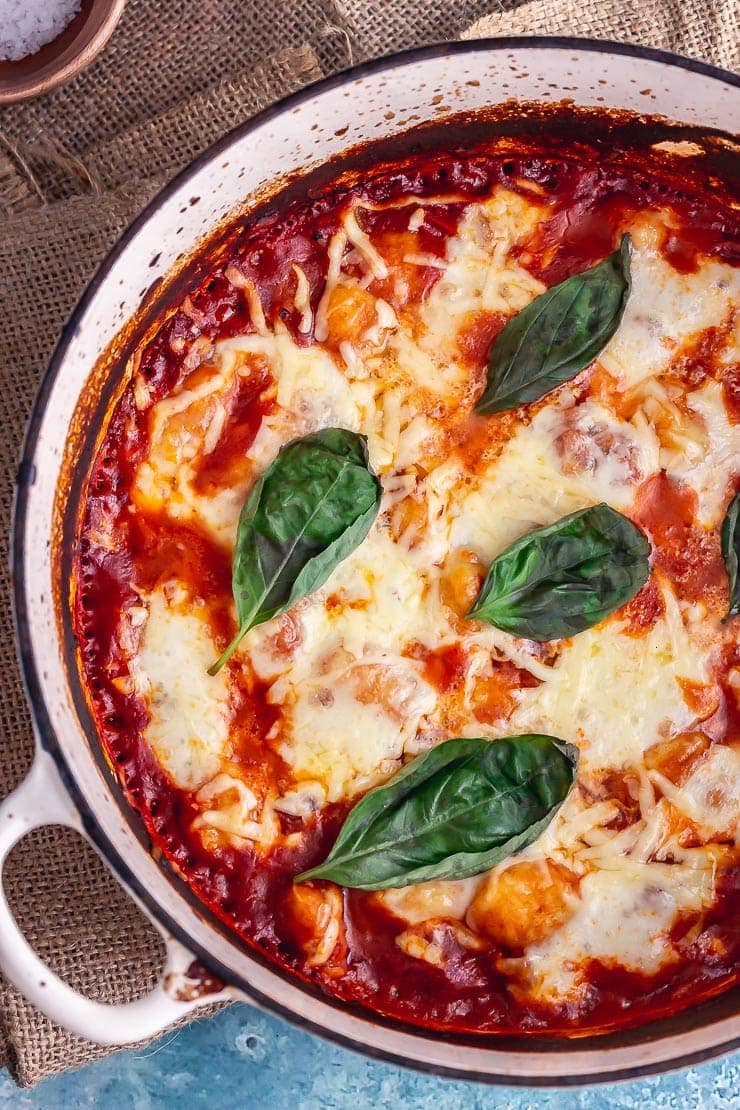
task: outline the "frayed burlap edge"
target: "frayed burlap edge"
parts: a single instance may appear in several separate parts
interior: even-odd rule
[[[103,140],[75,158],[65,157],[41,140],[26,145],[24,152],[27,170],[34,175],[36,187],[47,203],[87,193],[101,193],[123,187],[133,179],[145,153],[144,169],[149,178],[170,177],[233,126],[282,96],[321,77],[322,71],[311,48],[305,44],[296,49],[279,52],[269,63],[254,66],[248,73],[232,75],[217,82],[212,88],[189,97],[161,114],[126,129],[113,139]]]

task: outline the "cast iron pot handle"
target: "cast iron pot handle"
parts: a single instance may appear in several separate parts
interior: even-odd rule
[[[0,969],[6,978],[32,1003],[50,1019],[71,1032],[103,1045],[122,1045],[153,1037],[206,1003],[231,1000],[233,996],[228,989],[202,994],[199,982],[187,975],[194,958],[182,945],[153,922],[163,936],[167,953],[166,964],[159,983],[151,993],[136,1001],[122,1004],[101,1003],[87,998],[65,983],[39,958],[23,935],[10,909],[2,884],[4,864],[13,846],[34,828],[52,824],[63,824],[85,835],[80,819],[69,798],[49,755],[38,748],[34,763],[23,783],[0,804]]]

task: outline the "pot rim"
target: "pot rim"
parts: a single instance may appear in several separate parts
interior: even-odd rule
[[[585,1073],[553,1077],[474,1072],[466,1068],[443,1066],[405,1057],[398,1052],[382,1049],[304,1017],[259,991],[195,940],[147,889],[121,855],[112,838],[103,831],[82,792],[52,724],[43,694],[30,634],[25,575],[29,492],[35,480],[37,439],[52,391],[82,318],[108,274],[132,240],[165,203],[205,165],[260,126],[319,94],[338,88],[358,78],[449,55],[526,49],[575,50],[647,60],[705,76],[740,89],[740,76],[716,66],[656,48],[569,36],[507,36],[440,43],[409,49],[367,61],[315,81],[256,113],[206,148],[163,187],[124,230],[88,282],[70,314],[39,383],[26,430],[17,472],[12,513],[10,554],[14,625],[23,683],[39,745],[50,754],[80,816],[86,832],[113,873],[157,921],[224,982],[232,984],[267,1011],[332,1042],[374,1058],[428,1073],[487,1084],[523,1087],[567,1087],[633,1079],[699,1063],[740,1048],[740,1034],[656,1063],[620,1067],[603,1073]],[[549,1052],[565,1053],[585,1043],[583,1038],[548,1038]],[[361,1018],[370,1025],[382,1024],[392,1033],[395,1024],[363,1010]],[[650,1043],[649,1024],[631,1031]],[[407,1025],[406,1032],[423,1037],[425,1029]],[[543,1041],[531,1038],[533,1057]],[[675,1034],[667,1034],[659,1039],[669,1042]],[[337,1001],[338,1010],[347,1010],[347,1005]]]

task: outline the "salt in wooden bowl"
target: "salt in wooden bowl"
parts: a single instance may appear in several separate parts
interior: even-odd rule
[[[16,61],[0,60],[0,105],[8,104],[45,93],[71,79],[91,63],[107,42],[123,12],[125,0],[82,0],[80,9],[67,26],[57,37],[32,54]]]

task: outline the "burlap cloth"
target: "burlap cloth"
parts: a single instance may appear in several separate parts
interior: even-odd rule
[[[301,85],[356,61],[423,42],[465,36],[537,33],[590,35],[665,47],[732,68],[739,64],[736,0],[592,0],[576,7],[572,0],[506,0],[305,0],[129,0],[123,19],[102,57],[75,81],[43,99],[0,110],[0,420],[4,429],[0,451],[3,479],[0,491],[0,727],[0,796],[20,781],[32,754],[30,723],[18,676],[8,611],[7,538],[14,471],[30,401],[57,334],[83,285],[118,234],[162,183],[210,142],[261,107]],[[130,903],[87,845],[67,830],[45,829],[27,838],[13,853],[5,881],[12,903],[29,939],[60,974],[94,998],[121,1001],[142,995],[155,980],[163,957],[157,934]],[[103,1051],[54,1027],[0,979],[0,1057],[23,1087],[101,1055]]]

